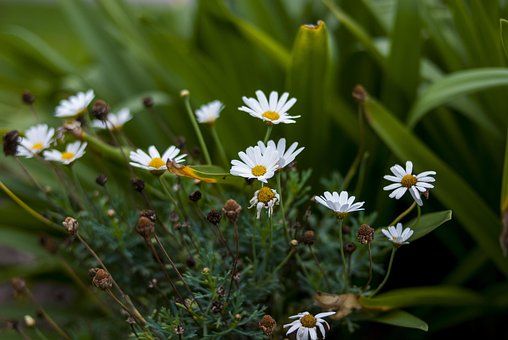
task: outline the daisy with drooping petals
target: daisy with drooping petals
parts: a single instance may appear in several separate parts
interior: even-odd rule
[[[364,210],[363,206],[365,202],[358,202],[354,203],[355,199],[355,196],[349,196],[346,191],[342,191],[340,194],[336,192],[331,193],[327,191],[324,194],[324,196],[315,196],[315,200],[319,203],[325,206],[335,212],[337,218],[342,219],[346,217],[348,213],[358,211]]]
[[[81,114],[86,111],[88,106],[94,97],[94,91],[90,89],[86,92],[78,92],[77,94],[66,99],[61,100],[59,104],[56,109],[55,114],[56,117],[73,117]]]
[[[250,201],[251,207],[250,205],[249,209],[256,206],[257,212],[256,218],[259,219],[261,211],[265,207],[268,211],[268,218],[273,214],[273,210],[274,206],[279,204],[280,197],[276,190],[272,189],[267,186],[264,186],[255,192],[254,195]]]
[[[118,130],[122,128],[124,124],[132,119],[132,116],[128,108],[124,108],[116,113],[111,113],[107,114],[107,117],[105,121],[97,120],[97,119],[92,121],[91,125],[96,128],[103,129],[109,128],[109,130]]]
[[[38,124],[26,130],[25,137],[20,138],[19,143],[20,146],[17,150],[17,155],[22,156],[27,158],[31,158],[35,155],[50,147],[51,142],[55,132],[54,128],[50,128],[45,124]]]
[[[423,205],[420,193],[424,193],[429,189],[434,188],[434,184],[430,184],[436,180],[432,176],[436,175],[436,171],[426,171],[416,175],[412,175],[413,167],[413,163],[407,160],[405,169],[401,166],[397,164],[390,168],[394,176],[390,175],[385,175],[384,178],[395,183],[388,185],[382,189],[388,191],[393,190],[389,196],[391,198],[400,199],[408,190],[413,198],[419,206]]]
[[[286,151],[286,142],[285,138],[281,138],[276,145],[273,140],[268,141],[266,145],[261,141],[258,141],[257,146],[258,144],[263,154],[266,148],[271,146],[272,148],[276,149],[279,154],[278,167],[279,170],[283,168],[293,162],[297,155],[303,151],[304,147],[297,149],[298,145],[298,142],[294,142]]]
[[[67,165],[73,162],[77,159],[82,157],[85,153],[85,149],[88,143],[84,142],[81,142],[77,141],[72,143],[67,144],[64,153],[57,150],[50,150],[44,151],[43,156],[45,160],[59,162]]]
[[[148,154],[140,149],[130,152],[130,158],[131,162],[129,164],[135,167],[144,169],[149,170],[153,173],[160,172],[161,175],[167,168],[166,164],[170,160],[175,163],[180,163],[184,161],[186,154],[180,154],[180,149],[174,146],[170,146],[163,154],[162,157],[156,147],[152,145],[148,149]]]
[[[330,316],[337,313],[332,311],[333,312],[325,312],[317,314],[315,316],[307,312],[300,313],[296,315],[288,317],[291,319],[298,319],[282,327],[284,328],[289,327],[289,328],[286,334],[287,335],[297,331],[296,336],[296,340],[318,340],[318,335],[317,328],[318,328],[322,338],[324,339],[326,335],[326,331],[331,328],[329,325],[323,318]]]
[[[221,112],[224,108],[224,104],[217,100],[216,100],[204,105],[195,111],[196,116],[199,123],[204,123],[213,124],[219,117]]]
[[[262,91],[258,90],[256,93],[257,99],[244,97],[242,99],[247,106],[243,106],[238,108],[240,110],[248,113],[252,116],[261,119],[269,124],[290,123],[295,123],[294,118],[298,118],[301,116],[288,116],[287,111],[296,103],[296,98],[288,99],[289,94],[286,92],[282,94],[279,99],[277,91],[272,91],[268,99]]]
[[[388,230],[384,229],[384,228],[381,230],[384,235],[397,247],[404,244],[409,244],[408,239],[413,235],[414,231],[408,227],[403,229],[402,223],[397,223],[396,227],[392,226],[388,226]]]
[[[270,147],[266,148],[265,152],[261,152],[261,149],[257,146],[253,147],[248,147],[245,152],[239,152],[238,154],[242,161],[234,160],[231,161],[231,166],[230,173],[235,176],[239,176],[250,179],[251,178],[255,178],[262,182],[267,183],[267,179],[273,177],[277,168],[277,164],[279,157],[279,155],[275,148]]]

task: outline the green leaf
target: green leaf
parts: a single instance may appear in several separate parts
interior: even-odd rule
[[[506,57],[508,58],[508,36],[506,33],[508,30],[508,20],[504,19],[500,19],[500,35],[502,47]]]
[[[507,131],[505,150],[503,171],[501,193],[501,197],[500,201],[502,228],[501,233],[499,239],[501,247],[505,256],[508,256],[508,133]]]
[[[473,291],[454,286],[431,286],[427,287],[417,287],[394,290],[381,294],[371,298],[365,297],[360,297],[359,302],[364,308],[371,309],[388,310],[407,307],[422,306],[452,306],[475,305],[483,303],[484,299],[478,294]]]
[[[410,240],[413,241],[426,235],[452,218],[452,210],[447,210],[445,211],[435,212],[422,215],[419,221],[415,218],[406,224],[406,225],[411,227],[414,231],[414,234],[412,235]]]
[[[508,70],[504,68],[481,68],[477,69],[460,71],[453,73],[437,81],[428,87],[419,97],[408,116],[407,123],[409,127],[413,127],[424,117],[426,113],[439,106],[447,103],[458,96],[499,86],[504,86],[508,85]],[[469,118],[480,125],[487,127],[491,127],[492,123],[489,117],[474,112],[470,112]]]
[[[418,329],[425,331],[428,331],[428,326],[426,322],[407,312],[400,310],[393,310],[370,319],[370,321],[402,327]]]
[[[34,233],[19,231],[21,230],[14,230],[14,227],[10,227],[1,225],[0,228],[0,245],[2,245],[16,249],[16,250],[26,252],[36,256],[39,258],[49,256],[49,254],[46,250],[42,248],[38,237]]]
[[[403,125],[388,111],[376,101],[366,95],[363,107],[368,123],[399,160],[412,160],[416,167],[426,170],[433,170],[437,172],[436,190],[432,190],[432,196],[436,196],[444,205],[452,209],[464,228],[503,273],[508,276],[508,264],[501,251],[497,241],[500,224],[498,217],[472,188],[448,165],[438,157]]]

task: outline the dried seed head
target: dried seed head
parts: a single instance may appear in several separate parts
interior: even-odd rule
[[[214,313],[220,313],[222,311],[224,306],[222,302],[220,301],[213,301],[211,307],[211,311]]]
[[[143,99],[143,104],[145,107],[146,108],[152,108],[154,105],[154,101],[152,97],[146,97],[144,98]]]
[[[92,276],[92,282],[96,287],[101,289],[104,290],[109,289],[111,288],[113,284],[113,280],[111,276],[108,272],[101,268],[91,268],[93,269],[89,270],[89,275]]]
[[[141,193],[142,192],[143,192],[145,185],[143,180],[138,178],[131,178],[131,183],[134,190]]]
[[[72,217],[66,217],[62,223],[62,224],[66,230],[70,235],[74,235],[78,232],[79,226],[79,222],[75,219]]]
[[[277,326],[277,324],[273,317],[269,315],[264,315],[260,321],[259,322],[259,327],[265,335],[270,336],[272,335],[275,330]]]
[[[8,132],[3,136],[3,149],[5,156],[14,156],[16,155],[20,137],[19,138],[19,133],[17,130],[13,130]]]
[[[14,294],[17,296],[21,296],[25,295],[27,287],[26,286],[26,282],[24,279],[17,277],[11,279],[11,285],[14,291]]]
[[[216,291],[219,296],[224,297],[225,295],[225,289],[222,287],[217,288],[217,291]]]
[[[108,177],[104,174],[99,174],[96,178],[96,183],[101,186],[105,186],[106,182],[107,184]]]
[[[138,222],[136,226],[136,232],[145,239],[150,239],[155,229],[155,225],[153,221],[147,217],[143,216],[139,216]]]
[[[156,278],[152,278],[149,282],[148,284],[148,288],[152,289],[157,287],[158,282]]]
[[[314,244],[315,240],[315,232],[312,230],[309,230],[305,231],[302,239],[304,244],[308,245],[310,246]]]
[[[104,101],[100,99],[96,101],[95,102],[92,108],[92,115],[97,119],[102,121],[106,121],[107,119],[107,115],[110,111],[110,106]]]
[[[175,334],[180,335],[184,334],[185,330],[183,326],[180,324],[178,325],[174,328],[174,330]]]
[[[155,211],[150,209],[143,209],[145,210],[141,210],[139,214],[139,217],[145,217],[151,220],[151,221],[155,223],[157,219],[157,217]]]
[[[214,209],[212,209],[207,215],[207,220],[211,223],[215,225],[218,225],[220,221],[222,216],[221,214],[218,210]]]
[[[356,248],[355,244],[351,242],[346,242],[344,246],[344,251],[345,253],[350,255],[351,254],[356,250]]]
[[[21,98],[23,103],[28,105],[32,105],[35,101],[36,99],[35,97],[30,91],[26,90],[24,91],[23,92]]]
[[[235,223],[237,220],[242,209],[242,208],[235,200],[231,199],[229,199],[224,205],[222,209],[223,214],[227,217],[230,223]]]
[[[196,202],[200,200],[202,196],[202,194],[200,190],[196,190],[189,195],[189,199],[194,202]]]
[[[362,224],[359,229],[357,235],[357,239],[360,243],[365,245],[371,243],[374,237],[374,232],[375,230],[368,225],[366,224]]]

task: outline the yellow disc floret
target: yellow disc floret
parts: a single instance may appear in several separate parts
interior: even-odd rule
[[[42,149],[44,145],[42,144],[44,143],[40,143],[41,142],[37,143],[34,143],[31,148],[32,150],[36,151]]]
[[[150,167],[157,168],[157,169],[165,165],[165,163],[161,158],[157,157],[151,160],[148,165]]]
[[[258,192],[257,198],[259,202],[267,203],[271,201],[275,196],[275,193],[268,187],[262,187]]]
[[[267,111],[262,114],[263,117],[268,119],[272,121],[274,121],[280,118],[280,116],[277,112],[271,111]]]
[[[307,328],[314,328],[316,325],[317,321],[315,317],[311,314],[307,314],[301,318],[300,321],[301,325]]]
[[[416,176],[412,175],[413,174],[409,174],[402,177],[404,178],[401,179],[401,183],[403,187],[409,188],[417,184],[417,180]]]
[[[263,176],[266,172],[266,167],[262,165],[257,165],[253,167],[251,171],[253,175],[257,177],[259,176]]]
[[[75,154],[71,152],[66,151],[61,154],[62,161],[63,160],[71,160],[74,156],[75,158]]]

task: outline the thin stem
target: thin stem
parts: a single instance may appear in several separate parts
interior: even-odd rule
[[[414,203],[407,209],[403,212],[390,223],[389,226],[395,226],[396,222],[397,223],[403,218],[411,212],[415,207],[417,205],[416,202],[412,202]]]
[[[264,143],[266,144],[270,136],[271,132],[273,128],[273,124],[268,124],[267,130],[264,138]]]
[[[346,261],[344,253],[343,230],[343,224],[344,220],[340,218],[339,227],[339,235],[340,249],[341,259],[343,267],[343,278],[345,283],[346,289],[348,286],[347,269],[346,265]]]
[[[398,248],[394,247],[393,246],[390,259],[389,264],[386,275],[381,283],[377,288],[370,296],[373,296],[377,294],[382,288],[386,283],[389,277],[391,270],[395,253],[397,249]]]
[[[309,244],[309,248],[312,256],[325,281],[325,283],[328,289],[331,289],[328,279],[324,270],[317,256],[314,251],[313,247],[310,245]]]
[[[279,195],[279,203],[282,215],[284,231],[285,237],[287,242],[289,242],[289,234],[287,226],[287,223],[285,215],[285,211],[284,207],[282,191],[281,180],[281,172],[279,171],[276,176],[277,182],[277,188]]]
[[[271,251],[273,239],[273,232],[272,215],[270,215],[268,224],[269,234],[269,242],[265,258],[264,259],[264,267],[266,271],[266,269],[267,263],[270,258]]]
[[[232,289],[234,280],[234,276],[236,275],[238,259],[239,259],[239,240],[238,225],[236,220],[234,223],[235,244],[235,256],[233,261],[233,265],[231,273],[230,286],[228,293],[228,295],[226,301],[229,301],[230,294]]]
[[[50,325],[62,338],[67,339],[71,339],[62,329],[50,316],[41,305],[37,303],[28,288],[25,288],[25,292],[26,294],[30,299],[37,307],[39,311],[44,318]]]
[[[371,247],[370,243],[368,243],[368,247],[369,263],[369,273],[368,280],[365,286],[365,289],[368,289],[370,285],[372,279],[372,275],[373,263],[372,258]]]
[[[284,266],[295,252],[296,250],[295,248],[291,248],[290,252],[289,252],[280,264],[275,268],[273,273],[275,274],[276,273]]]
[[[210,129],[211,133],[219,152],[219,155],[223,164],[224,167],[225,165],[225,168],[228,168],[228,160],[224,149],[221,141],[217,132],[214,124],[210,124]]]
[[[171,200],[175,207],[179,212],[181,216],[185,221],[187,218],[184,212],[180,206],[178,202],[171,192],[171,190],[167,185],[167,184],[163,178],[163,176],[159,176],[159,180],[164,191],[170,200]]]
[[[190,97],[191,96],[187,95],[184,98],[185,106],[190,119],[198,139],[201,149],[203,152],[207,165],[211,165],[212,164],[210,156],[206,145],[194,114],[190,105]]]

